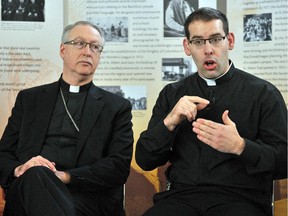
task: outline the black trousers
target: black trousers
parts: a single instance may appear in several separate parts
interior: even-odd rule
[[[258,216],[272,216],[271,205],[273,204],[261,192],[240,190],[237,192],[228,188],[206,187],[197,187],[198,188],[172,189],[170,191],[160,192],[154,196],[154,206],[146,211],[143,216],[173,216],[177,215],[186,216]]]
[[[112,193],[106,190],[95,192],[91,185],[82,185],[82,187],[76,186],[65,185],[47,168],[43,166],[37,166],[29,169],[20,177],[13,180],[6,193],[6,202],[3,216],[99,216],[122,216],[126,214],[123,208],[123,203],[119,199],[118,194]],[[119,190],[119,196],[123,196],[123,191]],[[120,188],[116,188],[117,193]]]
[[[38,167],[33,167],[28,170],[20,177],[15,179],[10,186],[7,192],[6,197],[6,201],[3,216],[53,216],[51,215],[60,216],[76,216],[74,206],[73,199],[70,193],[65,184],[62,183],[55,175],[55,174],[45,167],[37,166]]]

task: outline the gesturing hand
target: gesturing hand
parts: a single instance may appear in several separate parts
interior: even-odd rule
[[[173,131],[176,126],[182,122],[186,118],[190,121],[194,120],[196,117],[198,109],[199,110],[201,110],[205,108],[209,103],[209,101],[205,99],[195,96],[183,96],[177,103],[169,114],[168,114],[164,120],[164,123],[168,130]]]
[[[243,152],[245,146],[245,142],[243,138],[239,134],[236,127],[235,123],[229,118],[228,113],[228,109],[222,114],[222,119],[224,124],[217,123],[212,121],[200,118],[196,121],[192,123],[193,127],[193,131],[197,134],[197,138],[204,143],[221,152],[234,154],[239,155]]]

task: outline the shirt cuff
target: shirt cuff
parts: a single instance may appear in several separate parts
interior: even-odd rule
[[[241,160],[245,161],[248,165],[252,166],[256,166],[257,163],[260,157],[261,149],[261,148],[257,143],[250,141],[246,139],[245,140],[245,147],[242,153],[239,157]]]

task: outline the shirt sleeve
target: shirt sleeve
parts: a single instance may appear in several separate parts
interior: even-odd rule
[[[261,97],[260,104],[260,111],[258,133],[257,138],[254,140],[245,139],[245,149],[239,157],[245,164],[246,162],[247,172],[251,174],[255,174],[266,173],[267,175],[271,175],[273,179],[278,179],[287,178],[287,111],[286,106],[284,100],[279,91],[276,88],[272,91],[268,90],[266,94]]]
[[[164,124],[163,120],[168,113],[171,106],[169,100],[164,96],[168,94],[167,92],[167,88],[164,88],[160,93],[155,105],[153,109],[153,113],[151,118],[149,122],[147,130],[141,133],[136,146],[136,151],[135,156],[137,164],[144,170],[152,170],[168,162],[173,146],[173,142],[177,131],[177,126],[173,132],[169,131]]]

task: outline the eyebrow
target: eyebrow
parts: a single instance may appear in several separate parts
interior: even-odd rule
[[[220,33],[215,33],[211,35],[207,38],[212,38],[218,36],[222,36],[222,34]],[[194,39],[204,39],[204,37],[202,36],[198,36],[196,35],[192,37],[191,40]]]
[[[76,41],[81,41],[88,42],[86,40],[81,37],[77,37],[71,40]],[[98,40],[96,40],[89,43],[101,44],[102,43]]]

